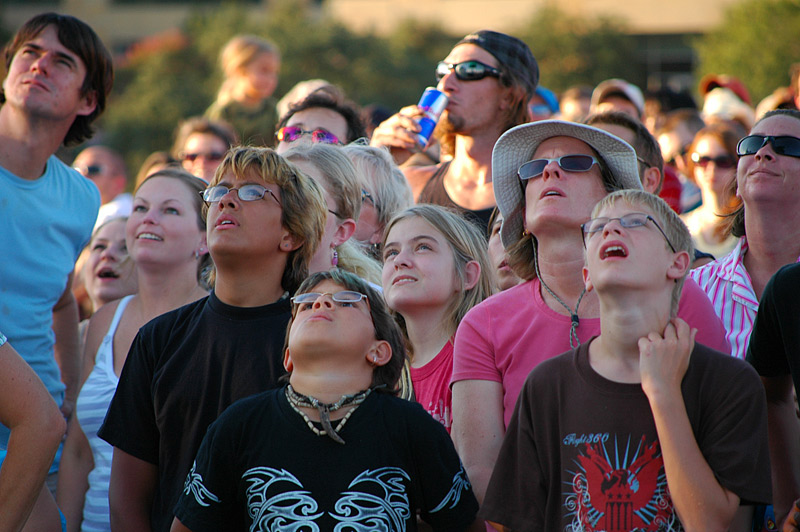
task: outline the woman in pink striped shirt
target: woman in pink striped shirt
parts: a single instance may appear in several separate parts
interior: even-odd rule
[[[732,216],[731,230],[733,235],[742,238],[731,253],[690,272],[690,276],[706,291],[724,325],[733,356],[744,358],[758,307],[758,301],[768,280],[781,266],[800,260],[800,140],[800,112],[795,110],[776,110],[766,114],[738,144],[737,193],[743,203]]]

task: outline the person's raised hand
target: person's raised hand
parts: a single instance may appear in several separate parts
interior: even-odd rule
[[[424,114],[415,104],[403,108],[397,113],[388,118],[376,127],[370,141],[370,146],[384,146],[389,148],[397,164],[402,164],[414,153],[419,151],[423,148],[417,140],[416,135],[421,130],[416,120]]]
[[[640,357],[639,366],[643,391],[651,400],[654,395],[672,392],[680,392],[681,382],[688,367],[690,355],[694,346],[697,329],[691,329],[686,322],[679,318],[673,318],[667,325],[662,336],[654,332],[645,337],[640,338],[638,342]]]

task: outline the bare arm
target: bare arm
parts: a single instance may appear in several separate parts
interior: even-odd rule
[[[174,519],[170,529],[170,532],[191,532],[191,530],[185,526],[179,521],[177,517]]]
[[[739,497],[720,485],[696,442],[681,393],[681,381],[687,369],[696,331],[678,318],[666,326],[663,337],[655,333],[639,340],[642,387],[648,398],[654,418],[662,453],[667,482],[676,512],[686,530],[707,532],[728,530],[739,505]]]
[[[67,420],[71,419],[80,386],[81,362],[78,334],[78,312],[77,303],[72,292],[73,273],[68,278],[65,289],[60,298],[53,309],[53,322],[52,327],[55,334],[55,357],[60,369],[61,379],[66,387],[64,400],[61,406],[61,410]]]
[[[465,467],[478,502],[482,504],[489,481],[502,443],[505,430],[503,418],[503,394],[502,383],[482,380],[463,380],[453,384],[453,419],[451,434],[457,451]]]
[[[113,453],[109,495],[111,525],[113,532],[147,532],[151,531],[150,522],[151,510],[154,494],[158,481],[158,469],[156,465],[137,458],[115,447]]]
[[[793,385],[789,374],[778,377],[761,377],[766,392],[769,434],[769,445],[772,475],[773,500],[776,522],[781,523],[787,516],[795,500],[800,497],[800,423],[796,417],[792,391]]]
[[[77,532],[81,526],[85,496],[89,488],[88,477],[94,466],[93,454],[89,442],[76,417],[70,422],[59,466],[58,484],[56,498],[58,504],[67,519],[68,532]],[[93,370],[97,351],[108,329],[118,302],[107,304],[93,315],[89,322],[83,343],[84,347],[81,382],[81,388]]]
[[[0,470],[0,531],[17,530],[25,523],[42,488],[46,476],[65,429],[65,422],[55,403],[34,371],[29,367],[9,344],[5,342],[0,349],[0,421],[11,430],[8,445],[8,452]]]
[[[67,519],[67,532],[78,532],[81,526],[86,493],[89,487],[88,477],[94,466],[92,451],[88,440],[76,417],[70,423],[59,466],[58,482],[56,498],[56,502]]]

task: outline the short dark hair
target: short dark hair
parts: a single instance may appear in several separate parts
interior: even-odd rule
[[[80,58],[86,69],[86,75],[81,90],[81,95],[85,96],[93,92],[96,100],[96,106],[93,112],[85,116],[77,116],[63,141],[65,145],[79,144],[93,135],[91,124],[105,109],[107,97],[113,87],[114,75],[111,55],[92,28],[82,21],[74,17],[50,12],[37,15],[26,22],[4,49],[6,71],[8,70],[15,55],[24,44],[37,37],[47,26],[52,25],[56,27],[58,38],[61,44]],[[6,101],[4,92],[0,88],[0,105]]]
[[[176,129],[174,134],[175,140],[172,149],[171,156],[177,160],[182,159],[184,147],[189,136],[196,133],[213,135],[218,138],[226,144],[226,149],[229,149],[239,143],[238,135],[232,125],[222,120],[213,120],[203,117],[191,117],[181,122]]]
[[[699,130],[705,127],[705,123],[700,113],[697,109],[689,108],[680,108],[666,113],[664,122],[656,133],[658,135],[671,133],[681,125],[685,125],[692,135],[696,134]]]
[[[382,366],[376,366],[373,372],[371,387],[379,391],[393,394],[397,393],[400,376],[407,358],[404,338],[398,325],[387,308],[382,295],[368,283],[359,277],[340,268],[333,269],[312,274],[298,288],[296,295],[308,292],[325,280],[329,280],[347,289],[362,293],[367,296],[376,339],[387,341],[390,346],[392,354],[388,363]],[[295,316],[295,309],[292,310],[292,318],[287,329],[284,351],[288,345],[289,331]]]
[[[366,128],[362,119],[360,110],[354,102],[347,100],[340,91],[325,88],[314,91],[298,103],[291,105],[285,115],[281,117],[276,127],[276,131],[285,126],[293,115],[301,111],[313,108],[323,108],[331,110],[342,116],[347,124],[347,138],[341,140],[346,144],[360,138],[367,136]]]
[[[610,111],[602,113],[594,114],[588,117],[585,123],[589,125],[603,124],[616,125],[623,127],[634,133],[634,143],[633,147],[637,155],[650,167],[656,168],[663,174],[664,159],[659,144],[655,138],[641,121],[636,119],[629,114],[617,111]]]

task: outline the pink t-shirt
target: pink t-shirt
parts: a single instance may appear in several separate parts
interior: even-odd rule
[[[471,309],[459,325],[455,340],[452,383],[463,380],[487,380],[502,383],[503,389],[504,426],[508,426],[519,393],[528,374],[540,362],[570,350],[569,339],[570,317],[556,312],[546,305],[541,295],[538,278],[511,288],[489,298]],[[725,353],[729,352],[729,345],[725,337],[725,330],[705,292],[693,280],[686,278],[677,315],[697,330],[696,342]],[[600,333],[600,318],[581,318],[576,332],[581,343]]]
[[[450,339],[433,359],[422,367],[417,368],[411,367],[410,374],[416,399],[432,417],[441,423],[450,433],[452,422],[451,410],[452,396],[449,385],[452,374],[453,364],[453,339]]]

